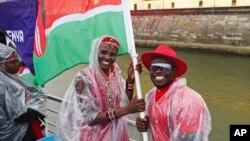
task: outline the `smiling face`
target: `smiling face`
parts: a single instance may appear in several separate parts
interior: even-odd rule
[[[109,71],[109,70],[113,65],[116,59],[118,52],[118,48],[115,46],[111,44],[101,44],[100,48],[99,49],[98,56],[98,60],[100,67],[105,73]]]
[[[158,57],[160,58],[156,58],[152,59],[151,63],[150,72],[150,76],[153,83],[157,88],[161,88],[167,86],[167,85],[172,83],[175,78],[176,74],[176,68],[173,62],[172,61],[165,58]]]
[[[18,71],[20,67],[21,66],[20,61],[16,53],[15,52],[11,52],[13,53],[4,61],[4,65],[5,71],[12,74],[16,74]]]

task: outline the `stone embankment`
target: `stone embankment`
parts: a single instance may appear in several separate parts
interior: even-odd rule
[[[172,47],[176,49],[189,50],[196,50],[206,52],[218,53],[223,54],[231,54],[249,56],[250,58],[250,46],[236,46],[226,45],[212,44],[194,43],[180,42],[166,41],[148,40],[139,39],[135,39],[136,46],[141,47],[153,47],[153,48],[160,44],[167,44]]]

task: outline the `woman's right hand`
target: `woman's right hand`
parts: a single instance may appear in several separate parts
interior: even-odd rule
[[[128,113],[129,114],[138,112],[142,112],[145,111],[145,103],[144,99],[138,99],[136,96],[135,99],[134,97],[126,107],[126,109]]]
[[[127,106],[116,109],[117,115],[118,118],[123,116],[129,114],[140,112],[146,111],[145,110],[145,103],[144,99],[139,99],[136,97],[134,97],[128,104]]]

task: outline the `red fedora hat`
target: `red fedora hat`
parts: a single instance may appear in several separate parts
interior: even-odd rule
[[[166,45],[160,45],[153,51],[144,51],[146,52],[142,53],[141,58],[142,62],[147,69],[149,70],[151,65],[151,60],[154,58],[159,57],[163,57],[167,59],[169,59],[174,62],[177,68],[176,76],[178,77],[185,73],[187,69],[187,65],[182,59],[178,57],[176,53],[173,49]]]

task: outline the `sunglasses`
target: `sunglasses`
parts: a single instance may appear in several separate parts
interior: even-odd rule
[[[2,61],[0,63],[11,63],[12,64],[20,62],[20,59],[16,57],[17,58],[13,58]]]
[[[167,63],[153,63],[152,65],[151,63],[150,71],[154,72],[158,70],[159,69],[163,72],[170,72],[172,68],[172,65]]]

